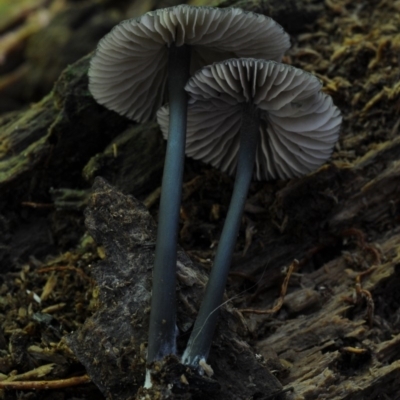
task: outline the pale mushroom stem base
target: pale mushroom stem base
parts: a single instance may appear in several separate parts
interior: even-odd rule
[[[185,151],[187,116],[187,95],[184,88],[189,78],[191,50],[189,46],[185,45],[177,47],[172,43],[169,49],[168,68],[168,91],[170,106],[169,137],[168,137],[161,192],[158,227],[154,265],[148,351],[147,360],[150,363],[170,354],[176,354],[176,279],[177,243],[179,224],[179,219]]]
[[[225,223],[220,239],[214,263],[206,289],[205,295],[186,349],[182,358],[182,363],[197,367],[199,362],[207,359],[218,317],[218,310],[222,303],[225,288],[244,208],[253,173],[257,146],[259,141],[260,112],[251,104],[246,103],[243,109],[242,124],[240,134],[240,144],[234,189]]]

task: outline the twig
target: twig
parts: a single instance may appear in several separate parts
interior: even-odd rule
[[[357,275],[355,279],[355,299],[347,297],[345,297],[345,301],[352,304],[359,304],[363,298],[365,299],[367,304],[367,320],[370,327],[372,327],[373,323],[373,318],[374,314],[375,306],[371,292],[367,290],[362,288],[361,282],[361,278],[373,272],[377,268],[374,266],[367,270]]]
[[[21,205],[26,207],[39,208],[54,208],[54,204],[46,203],[27,202],[21,202]]]
[[[86,374],[85,375],[66,379],[53,380],[37,381],[0,381],[0,390],[5,388],[9,389],[22,390],[30,390],[57,389],[75,386],[78,385],[90,382],[91,378]]]
[[[365,241],[365,237],[364,233],[360,230],[355,228],[348,228],[350,229],[343,230],[341,233],[342,236],[353,236],[356,238],[357,244],[361,249],[366,251],[370,253],[375,261],[372,263],[379,265],[381,261],[381,256],[378,250],[374,247]]]
[[[361,355],[367,353],[368,350],[364,348],[359,348],[348,346],[347,347],[343,347],[341,350],[345,352],[352,353],[352,354]]]
[[[89,281],[94,285],[95,281],[84,273],[82,269],[71,266],[50,266],[52,267],[47,267],[41,268],[36,271],[39,273],[44,273],[54,271],[73,271],[77,273],[83,278]]]
[[[250,308],[248,309],[243,309],[239,310],[243,313],[264,314],[271,314],[275,313],[280,310],[283,304],[284,298],[285,297],[290,277],[294,270],[298,267],[299,263],[299,261],[295,260],[290,265],[282,285],[281,290],[280,297],[277,303],[273,308],[265,310],[259,310]]]

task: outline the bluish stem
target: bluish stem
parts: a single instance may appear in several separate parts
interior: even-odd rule
[[[154,265],[148,349],[147,362],[151,362],[161,359],[167,355],[176,353],[176,277],[177,247],[184,161],[187,117],[187,95],[184,88],[189,78],[190,68],[190,47],[186,45],[177,47],[173,43],[169,48],[168,71],[168,90],[170,109],[169,131],[162,183],[159,213],[159,218]]]
[[[222,302],[225,288],[245,204],[253,172],[257,147],[259,139],[259,112],[252,104],[244,104],[242,123],[240,134],[240,144],[234,189],[229,208],[219,243],[214,263],[206,289],[205,295],[190,338],[182,360],[184,364],[197,366],[200,360],[207,359],[218,317],[218,310]]]

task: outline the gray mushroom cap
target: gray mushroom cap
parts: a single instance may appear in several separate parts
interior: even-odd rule
[[[260,139],[256,154],[256,165],[253,179],[261,180],[290,178],[306,174],[318,168],[330,157],[338,137],[342,118],[339,110],[333,103],[331,97],[321,92],[322,85],[316,77],[300,69],[276,62],[251,59],[232,59],[205,67],[197,72],[188,82],[185,88],[189,96],[186,148],[186,154],[191,157],[208,163],[230,174],[235,173],[239,143],[239,134],[242,123],[242,105],[246,102],[251,102],[260,109],[261,121],[259,129]],[[164,106],[156,114],[165,139],[168,134],[169,106]]]
[[[289,36],[285,33],[282,27],[269,17],[235,8],[220,9],[208,7],[197,7],[185,5],[180,5],[146,13],[142,17],[124,21],[115,27],[99,42],[98,47],[91,61],[89,72],[89,90],[97,101],[108,108],[137,121],[143,121],[153,118],[156,112],[166,101],[166,89],[168,48],[173,42],[178,47],[186,44],[192,46],[191,71],[193,72],[202,66],[233,57],[254,57],[279,61],[284,53],[290,46]]]

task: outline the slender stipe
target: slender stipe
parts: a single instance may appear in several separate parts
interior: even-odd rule
[[[158,228],[154,264],[148,350],[147,361],[151,362],[162,358],[167,355],[176,353],[176,277],[177,245],[179,222],[185,149],[187,110],[187,95],[184,88],[189,78],[190,64],[190,47],[186,45],[177,47],[173,44],[169,47],[168,70],[168,91],[170,106],[169,134],[163,176],[160,203]]]
[[[190,338],[182,360],[184,364],[197,366],[200,360],[207,359],[218,317],[218,308],[222,304],[223,296],[235,246],[243,212],[254,169],[256,151],[260,135],[259,131],[260,121],[259,111],[251,104],[246,103],[243,107],[242,127],[240,131],[240,144],[234,188],[228,212],[220,239],[214,263],[206,289],[205,295]]]

